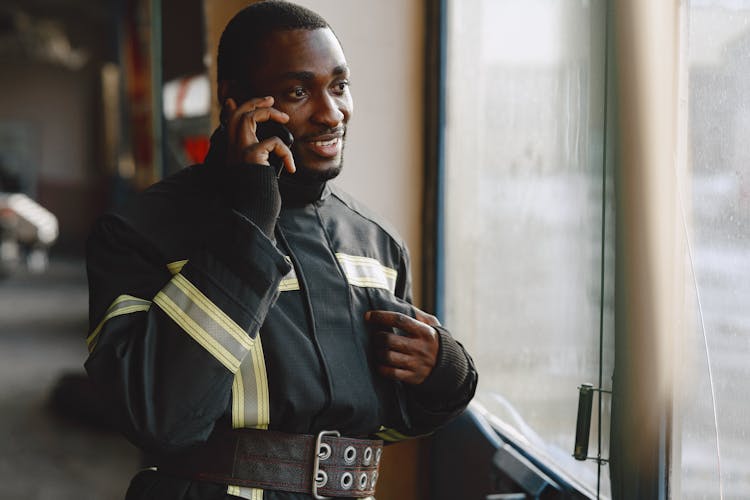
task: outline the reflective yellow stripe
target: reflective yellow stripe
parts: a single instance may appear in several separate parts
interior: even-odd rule
[[[267,376],[261,339],[260,331],[256,342],[248,357],[252,357],[253,361],[253,369],[258,397],[257,398],[257,422],[255,427],[267,430],[270,418],[269,396]]]
[[[181,274],[176,274],[170,282],[175,285],[203,311],[207,314],[239,343],[248,350],[252,344],[252,340],[242,327],[241,327],[212,302],[199,290]]]
[[[263,489],[243,487],[239,486],[229,485],[227,489],[228,494],[247,499],[252,500],[263,500]]]
[[[240,362],[238,358],[232,354],[217,341],[187,314],[183,311],[163,292],[159,292],[153,301],[158,305],[188,334],[228,369],[234,373],[239,369]]]
[[[150,308],[151,302],[129,295],[119,295],[112,303],[105,312],[104,318],[100,322],[87,338],[86,341],[89,352],[93,351],[98,340],[98,336],[106,322],[114,317],[140,311],[146,311]]]
[[[381,439],[387,442],[397,442],[403,440],[394,437],[387,431],[380,431],[382,432],[377,432],[375,435]]]
[[[245,428],[245,420],[244,403],[245,397],[244,390],[244,386],[242,374],[242,369],[235,374],[232,387],[232,422],[233,428]]]
[[[270,419],[269,397],[267,376],[261,338],[261,332],[256,337],[248,355],[243,359],[239,370],[235,374],[232,389],[232,423],[234,428],[250,427],[267,430]]]
[[[397,271],[383,265],[375,259],[367,257],[349,255],[341,253],[336,253],[336,256],[344,272],[349,283],[353,286],[385,289],[394,292],[398,273]]]
[[[186,263],[187,265],[188,260],[179,260],[181,261],[177,261],[170,263],[169,262],[166,266],[172,275],[174,275],[180,272],[184,266]]]
[[[290,271],[284,277],[281,281],[279,287],[279,292],[289,291],[300,290],[299,282],[295,270],[293,266]],[[284,258],[292,265],[291,259],[287,256]]]
[[[300,290],[299,282],[297,278],[293,278],[289,279],[285,278],[280,282],[279,289],[280,292],[289,291]]]
[[[253,341],[242,328],[212,302],[181,274],[176,274],[154,298],[154,302],[158,305],[187,333],[233,373],[237,372],[240,366],[240,360],[244,358],[247,352],[253,345]]]
[[[395,442],[427,436],[432,433],[411,436],[405,435],[394,429],[387,428],[381,427],[380,431],[374,434],[385,441],[391,442]]]

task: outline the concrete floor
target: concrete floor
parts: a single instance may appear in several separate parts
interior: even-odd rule
[[[50,395],[60,377],[66,374],[84,374],[82,364],[86,358],[87,296],[85,269],[82,262],[53,260],[48,271],[42,275],[31,275],[25,272],[18,272],[0,281],[0,500],[111,500],[123,498],[130,478],[138,468],[139,452],[116,433],[94,428],[75,419],[67,418],[54,409],[50,402]]]

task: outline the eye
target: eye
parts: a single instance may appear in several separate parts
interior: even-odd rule
[[[336,82],[333,86],[332,88],[334,93],[338,95],[343,95],[347,90],[351,83],[347,80],[341,80],[343,81]]]
[[[306,96],[307,95],[307,91],[304,87],[298,86],[296,86],[289,91],[288,95],[293,98],[300,99]]]

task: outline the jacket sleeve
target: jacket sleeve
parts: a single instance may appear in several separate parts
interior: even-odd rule
[[[402,423],[394,429],[387,429],[377,434],[383,439],[391,442],[428,434],[451,421],[463,411],[474,396],[477,386],[478,376],[473,360],[461,344],[443,327],[437,327],[436,331],[440,342],[436,365],[426,380],[418,385],[398,384],[397,388],[402,417]],[[412,304],[412,297],[408,250],[404,248],[402,260],[398,275],[396,290],[396,297]]]
[[[87,266],[90,294],[90,333],[87,340],[90,354],[84,366],[120,427],[134,444],[151,453],[171,452],[205,440],[211,432],[217,419],[226,411],[231,395],[231,385],[242,360],[260,346],[255,343],[257,332],[278,295],[278,284],[291,267],[263,232],[241,213],[227,208],[214,218],[213,230],[203,247],[195,249],[189,259],[169,265],[153,244],[121,217],[109,215],[99,220],[90,235],[87,248]]]

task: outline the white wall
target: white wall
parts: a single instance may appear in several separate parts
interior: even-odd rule
[[[354,113],[348,130],[344,169],[338,184],[392,223],[406,240],[412,253],[414,279],[417,303],[421,295],[421,245],[423,174],[423,85],[424,23],[422,2],[398,0],[380,0],[376,2],[361,0],[296,0],[301,4],[321,14],[331,25],[341,41],[351,70]]]

